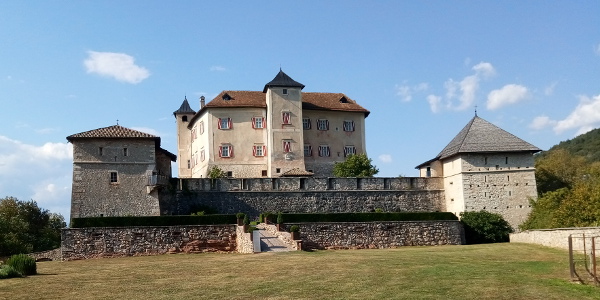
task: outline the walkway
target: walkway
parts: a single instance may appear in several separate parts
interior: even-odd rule
[[[282,242],[279,238],[268,231],[264,229],[259,229],[258,231],[260,235],[260,240],[261,248],[262,252],[280,252],[295,251],[294,249],[288,246]]]

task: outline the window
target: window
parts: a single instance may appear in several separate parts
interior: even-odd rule
[[[329,123],[327,119],[318,119],[317,122],[317,129],[323,131],[329,130]]]
[[[291,140],[283,140],[283,152],[288,153],[288,152],[292,152],[292,144]]]
[[[191,166],[192,168],[195,167],[196,164],[197,154],[193,153],[191,156]]]
[[[227,177],[233,177],[233,175],[232,171],[227,171],[226,174]]]
[[[260,157],[265,156],[266,150],[266,146],[262,145],[254,145],[253,148],[253,156],[258,157]]]
[[[508,164],[508,157],[505,157],[505,164]]]
[[[311,123],[310,118],[303,118],[303,129],[306,130],[310,130],[311,128]]]
[[[280,173],[281,171],[281,169],[280,168],[276,168],[276,173]]]
[[[128,154],[128,148],[123,148],[123,154],[124,156],[128,156],[129,152]]]
[[[111,171],[110,174],[110,183],[118,183],[118,172],[114,171]]]
[[[354,132],[355,130],[355,125],[354,121],[350,120],[345,120],[343,123],[343,130],[346,132]]]
[[[344,157],[348,157],[347,156],[356,154],[356,148],[353,146],[345,146],[344,149]]]
[[[264,128],[264,117],[253,117],[252,120],[252,128],[259,129]]]
[[[182,121],[184,122],[188,122],[188,117],[186,116],[182,116]]]
[[[484,164],[488,164],[488,157],[484,157]]]
[[[231,129],[232,127],[232,122],[231,118],[219,118],[218,121],[218,129],[224,129],[222,130]]]
[[[282,112],[282,124],[286,124],[287,125],[291,124],[291,113],[289,112]]]
[[[202,161],[206,160],[205,159],[205,151],[203,148],[200,153],[201,162]]]
[[[201,136],[204,132],[204,123],[202,120],[199,124],[199,128],[200,134]]]
[[[282,93],[284,94],[282,95],[287,95],[288,94],[288,90],[287,89],[283,89]]]
[[[232,99],[228,94],[224,94],[222,97],[223,100],[228,101]]]
[[[191,167],[191,160],[187,160],[187,168],[190,169]]]
[[[310,145],[304,145],[304,156],[307,157],[313,156],[312,155],[312,146]]]
[[[99,155],[102,156],[103,156],[103,147],[99,147]]]
[[[319,156],[322,157],[329,157],[330,155],[330,149],[328,145],[320,145],[319,148]]]
[[[267,175],[267,170],[262,170],[261,172],[261,176],[264,177],[268,176]]]
[[[195,125],[191,132],[191,139],[194,140],[197,138],[197,132],[196,127]]]
[[[431,177],[431,167],[427,167],[426,172],[426,177]]]
[[[219,147],[219,157],[223,157],[225,158],[229,157],[233,157],[233,146],[231,145],[222,145],[220,146]]]

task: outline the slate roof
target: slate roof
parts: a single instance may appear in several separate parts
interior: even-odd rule
[[[302,108],[309,110],[319,110],[350,111],[365,113],[367,117],[370,112],[342,93],[324,93],[302,92]],[[266,108],[266,98],[264,93],[257,91],[223,91],[212,100],[204,106],[207,108],[216,107],[249,107]],[[227,95],[229,96],[229,101],[223,98]]]
[[[479,117],[475,116],[451,141],[435,158],[416,167],[418,168],[435,160],[442,160],[460,153],[480,153],[503,152],[538,152],[542,150],[523,140]]]
[[[280,69],[279,73],[278,73],[272,81],[266,84],[263,90],[263,93],[265,93],[269,87],[298,87],[302,90],[305,86],[304,85],[294,80],[286,74]]]
[[[196,112],[190,106],[186,97],[185,96],[184,100],[179,109],[174,112],[173,111],[173,115],[180,114],[195,114]]]
[[[114,125],[107,127],[101,128],[79,133],[68,136],[67,140],[71,142],[73,139],[88,138],[147,138],[160,139],[159,137],[150,134],[135,130],[130,129],[119,125]]]

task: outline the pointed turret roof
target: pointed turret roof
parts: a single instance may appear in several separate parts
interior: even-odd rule
[[[503,152],[539,152],[541,149],[525,141],[481,118],[476,115],[451,141],[435,158],[417,166],[417,168],[436,160],[442,160],[460,153],[480,153]]]
[[[174,116],[177,114],[194,114],[196,113],[190,106],[188,102],[187,97],[185,97],[184,100],[179,109],[174,112],[173,111]]]
[[[263,90],[263,93],[265,93],[269,87],[298,87],[302,90],[305,86],[304,85],[294,80],[286,74],[280,69],[279,73],[278,73],[272,81],[266,84]]]

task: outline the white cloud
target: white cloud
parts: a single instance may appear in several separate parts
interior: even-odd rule
[[[527,88],[523,86],[514,84],[508,84],[500,89],[491,91],[488,95],[487,105],[487,109],[494,110],[499,108],[510,104],[514,104],[527,98],[529,93]]]
[[[408,102],[412,100],[412,96],[417,93],[425,91],[429,88],[427,83],[421,83],[417,85],[413,86],[408,85],[405,83],[401,84],[403,85],[396,85],[397,95],[400,96],[402,101],[404,102]]]
[[[446,107],[448,109],[459,111],[467,109],[473,106],[476,97],[476,93],[479,88],[479,84],[481,80],[487,79],[495,75],[496,72],[492,64],[487,62],[481,62],[471,68],[475,74],[464,77],[460,82],[456,81],[453,79],[448,79],[444,84],[446,91],[446,98],[447,102]],[[454,99],[457,99],[459,103],[455,103]],[[431,102],[429,98],[428,100],[431,107]],[[457,95],[459,91],[461,95]]]
[[[383,154],[379,155],[379,160],[384,163],[391,163],[392,161],[392,156],[389,154]]]
[[[558,83],[558,82],[555,81],[544,89],[544,94],[547,96],[551,96],[553,94],[556,87]]]
[[[430,108],[433,113],[437,113],[441,111],[441,97],[434,95],[428,95],[427,98],[427,100],[430,106]]]
[[[136,84],[142,81],[150,76],[150,72],[145,68],[136,65],[134,57],[123,53],[102,52],[88,51],[88,57],[84,62],[87,73],[93,73],[113,78],[119,81]]]
[[[221,66],[211,66],[210,69],[210,71],[214,71],[221,72],[228,70],[225,67]]]
[[[25,144],[19,141],[8,138],[0,135],[0,197],[13,196],[21,200],[35,200],[41,208],[60,213],[67,218],[69,213],[72,170],[72,145],[68,143],[46,143],[40,146]]]
[[[542,115],[534,118],[532,122],[529,124],[529,128],[536,130],[540,130],[543,129],[547,127],[554,126],[557,122],[544,115]]]
[[[565,119],[558,121],[553,130],[558,134],[570,129],[578,129],[577,134],[582,134],[600,125],[600,94],[591,98],[586,96],[580,96],[580,102],[578,105]]]

